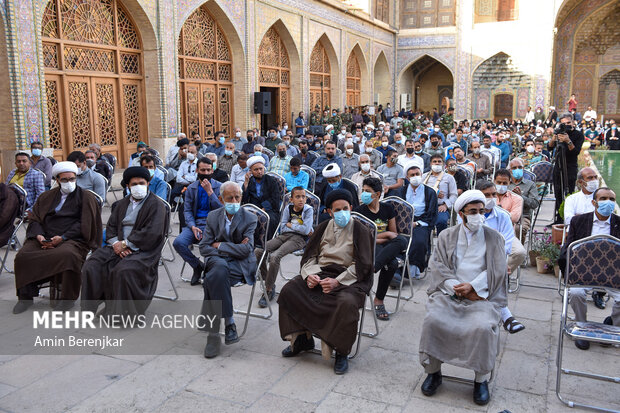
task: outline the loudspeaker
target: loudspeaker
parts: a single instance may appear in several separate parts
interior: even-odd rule
[[[271,92],[254,92],[254,114],[271,114]]]
[[[321,139],[325,133],[325,127],[322,125],[314,125],[309,127],[310,132],[315,136],[321,136]]]

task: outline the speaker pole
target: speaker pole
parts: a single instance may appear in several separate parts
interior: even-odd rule
[[[320,115],[324,109],[323,94],[323,81],[320,82],[321,90],[321,106],[319,114],[320,117]]]

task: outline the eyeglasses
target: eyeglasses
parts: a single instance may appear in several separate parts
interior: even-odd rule
[[[70,183],[76,182],[76,177],[71,177],[73,178],[62,178],[58,181],[61,183],[67,183],[72,182]]]

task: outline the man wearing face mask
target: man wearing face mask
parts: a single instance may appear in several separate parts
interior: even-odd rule
[[[595,171],[591,168],[586,167],[580,170],[577,175],[577,184],[580,189],[580,191],[567,197],[564,203],[564,223],[566,226],[570,226],[572,218],[577,215],[588,213],[594,211],[594,206],[592,202],[593,198],[593,194],[599,187],[599,178]]]
[[[498,349],[499,331],[496,327],[500,317],[500,308],[507,306],[506,287],[506,259],[504,239],[498,232],[484,225],[485,195],[477,190],[470,190],[463,193],[455,202],[455,208],[463,222],[443,231],[439,237],[429,265],[430,279],[429,295],[419,347],[420,362],[428,375],[421,387],[422,394],[432,396],[442,383],[441,364],[446,363],[475,371],[473,399],[476,404],[486,405],[490,399],[488,380],[495,363]]]
[[[199,246],[200,252],[204,259],[205,274],[203,283],[204,295],[203,311],[207,314],[213,314],[217,312],[209,307],[215,302],[221,302],[221,314],[224,320],[225,328],[225,344],[229,345],[239,341],[235,323],[233,317],[233,306],[231,290],[231,286],[243,284],[254,285],[257,265],[256,257],[254,253],[254,237],[257,221],[256,215],[241,207],[242,197],[242,190],[237,183],[228,181],[221,186],[219,200],[224,206],[209,213]],[[219,320],[217,320],[216,332],[209,332],[204,352],[204,357],[209,358],[216,357],[220,353],[221,341],[219,334]]]
[[[179,255],[194,271],[190,284],[198,285],[202,273],[204,269],[198,258],[190,251],[189,246],[198,243],[202,238],[202,234],[208,214],[212,211],[221,207],[222,205],[218,199],[220,192],[221,183],[211,178],[213,174],[212,163],[208,158],[202,158],[197,161],[197,179],[191,184],[187,188],[184,194],[183,214],[184,220],[184,225],[180,233],[173,242],[173,246]]]
[[[216,131],[214,138],[215,142],[211,145],[205,146],[204,147],[202,154],[210,153],[214,153],[218,157],[224,154],[225,148],[226,139],[224,131]]]
[[[269,128],[267,134],[267,138],[265,141],[265,147],[275,153],[277,152],[277,145],[281,143],[282,141],[274,127],[270,127],[272,128]]]
[[[458,196],[456,182],[454,178],[444,170],[444,164],[443,155],[433,155],[431,158],[431,171],[423,175],[423,183],[431,187],[436,191],[438,199],[438,212],[436,224],[438,234],[447,227],[448,220],[450,217],[450,210]]]
[[[330,192],[340,189],[348,191],[351,196],[353,208],[356,208],[359,204],[357,194],[357,188],[350,182],[342,179],[341,169],[337,164],[333,163],[328,165],[323,169],[322,174],[326,180],[326,184],[318,194],[321,202],[319,223],[330,218],[327,211],[328,207],[326,202]]]
[[[149,183],[149,187],[150,191],[164,200],[168,200],[168,185],[164,182],[163,177],[163,173],[156,168],[155,159],[150,155],[145,155],[140,158],[140,166],[148,169],[151,178]]]
[[[481,154],[481,146],[479,142],[471,142],[471,153],[466,158],[470,160],[476,164],[476,179],[485,179],[491,174],[492,170],[492,165],[491,160],[488,156]]]
[[[77,180],[77,185],[83,189],[87,189],[92,191],[99,195],[104,201],[106,198],[106,183],[102,175],[89,169],[86,163],[86,158],[83,152],[77,151],[68,154],[67,161],[75,163],[78,167]]]
[[[311,166],[316,172],[315,193],[320,193],[326,187],[327,183],[322,173],[325,167],[333,163],[337,165],[341,171],[342,167],[342,159],[336,155],[336,145],[332,142],[328,142],[325,146],[325,154],[316,159]]]
[[[381,165],[377,168],[377,172],[381,173],[384,177],[383,181],[384,189],[384,194],[387,196],[395,195],[403,185],[405,174],[402,166],[398,164],[398,155],[396,151],[392,149],[387,152],[387,163]]]
[[[218,162],[218,158],[216,154],[212,153],[208,153],[204,156],[208,159],[211,160],[213,168],[213,178],[221,183],[224,183],[229,180],[229,175],[223,170],[219,168]]]
[[[109,183],[112,177],[112,171],[109,166],[108,162],[102,160],[100,161],[97,160],[97,155],[95,151],[90,149],[85,151],[85,155],[87,167],[93,171],[98,173],[105,177]]]
[[[233,167],[237,162],[237,155],[235,147],[234,142],[230,141],[225,144],[225,149],[224,154],[218,157],[217,166],[218,164],[219,169],[225,172],[230,175]]]
[[[247,164],[249,168],[249,172],[247,173],[243,187],[243,191],[242,204],[251,203],[266,212],[270,218],[268,234],[270,240],[277,228],[280,217],[280,205],[282,195],[275,177],[265,174],[264,159],[255,155],[248,159]]]
[[[195,145],[188,145],[187,152],[180,150],[178,155],[184,154],[185,158],[179,166],[176,176],[176,180],[173,186],[170,199],[173,203],[177,202],[174,200],[181,195],[183,191],[183,189],[196,180],[196,164],[198,153]]]
[[[359,172],[357,172],[350,177],[351,181],[357,185],[358,191],[358,198],[361,202],[361,198],[363,182],[365,179],[371,177],[375,178],[382,179],[381,175],[380,175],[375,171],[371,169],[371,164],[370,157],[365,152],[359,156]],[[383,194],[381,194],[380,200],[383,199]]]
[[[617,126],[615,123],[611,124],[610,128],[605,134],[605,140],[610,150],[620,150],[620,133],[617,128]]]
[[[284,135],[282,139],[284,144],[285,144],[286,150],[288,156],[293,157],[299,153],[299,150],[294,146],[293,146],[297,141],[297,139],[294,139],[291,131],[289,130],[288,130],[286,135]]]
[[[286,175],[290,170],[290,160],[293,158],[287,154],[286,146],[284,142],[280,142],[277,146],[276,156],[272,157],[269,164],[268,171],[277,173],[281,176]]]
[[[254,146],[261,142],[257,142],[254,138],[254,132],[251,130],[247,130],[246,133],[246,138],[247,142],[242,146],[242,152],[243,152],[249,156],[251,156],[254,152]]]
[[[244,144],[248,143],[247,142],[246,138],[242,136],[241,129],[239,128],[235,128],[233,137],[232,137],[230,141],[234,144],[235,149],[233,149],[237,152],[241,152],[243,148]]]
[[[317,158],[313,153],[309,153],[309,149],[308,140],[302,138],[299,142],[299,148],[300,152],[292,157],[299,159],[303,165],[311,166]]]
[[[354,143],[351,141],[344,143],[344,153],[341,157],[342,162],[343,166],[342,175],[344,178],[351,179],[352,176],[359,171],[359,155],[354,152]]]
[[[381,152],[376,149],[374,149],[372,140],[366,140],[364,144],[364,153],[370,157],[371,163],[371,168],[375,170],[383,163],[382,160],[383,156]]]
[[[42,156],[43,146],[41,142],[37,141],[33,141],[31,144],[31,156],[30,160],[31,164],[31,167],[37,169],[45,174],[45,186],[48,191],[51,187],[52,173],[52,164],[50,160],[46,157]]]
[[[509,166],[511,173],[511,181],[507,189],[522,197],[523,201],[524,214],[529,216],[539,206],[539,197],[537,188],[535,182],[523,178],[524,162],[519,158],[515,158],[510,161]],[[530,227],[530,219],[524,216],[523,221],[523,233],[526,234]]]
[[[441,144],[441,140],[437,134],[432,134],[430,137],[430,145],[428,149],[427,147],[426,153],[430,156],[439,155],[443,156],[444,154],[444,149],[442,145]]]
[[[420,155],[415,153],[415,144],[413,140],[407,139],[404,144],[405,152],[398,156],[398,164],[403,168],[411,162],[418,162],[422,168],[424,164],[423,158]],[[422,146],[418,144],[420,147]]]
[[[369,253],[373,248],[373,235],[367,227],[351,218],[352,200],[350,193],[345,190],[336,190],[331,192],[325,201],[329,215],[333,218],[318,225],[308,242],[301,261],[300,275],[292,279],[282,288],[278,299],[280,336],[284,340],[290,341],[290,345],[282,351],[283,357],[292,357],[314,348],[313,334],[321,338],[323,355],[328,359],[335,350],[334,373],[343,375],[348,369],[348,356],[356,339],[359,316],[359,309],[363,307],[366,295],[372,287],[374,271],[372,258]]]
[[[176,153],[172,157],[171,161],[165,166],[168,170],[170,176],[169,181],[173,180],[176,176],[182,162],[187,159],[187,153],[190,142],[187,138],[183,138],[178,140],[176,144],[178,149]]]
[[[81,303],[82,311],[96,312],[100,302],[105,301],[105,315],[125,314],[130,315],[144,314],[157,289],[158,269],[162,246],[168,231],[168,220],[166,205],[161,199],[149,192],[150,173],[144,167],[128,167],[123,174],[123,183],[130,189],[130,195],[114,203],[106,228],[106,245],[96,250],[85,263],[82,269],[82,280]]]
[[[610,188],[602,187],[595,191],[591,202],[595,208],[593,211],[574,216],[564,244],[561,250],[558,264],[562,270],[566,270],[567,247],[573,242],[590,236],[606,234],[620,239],[620,216],[614,213],[616,201],[616,195]],[[571,287],[569,293],[570,304],[575,314],[575,322],[587,322],[587,307],[586,300],[587,288]],[[616,292],[610,292],[614,302],[611,316],[605,318],[604,323],[609,325],[620,326],[620,294]],[[605,308],[604,301],[601,297],[601,293],[593,292],[594,304],[599,308]],[[590,342],[582,340],[575,340],[576,347],[582,350],[587,350],[590,346]],[[598,299],[603,305],[596,304]]]
[[[495,173],[494,181],[497,191],[499,202],[498,204],[510,214],[512,223],[516,225],[521,217],[523,205],[523,198],[508,189],[511,182],[512,173],[505,169],[500,169]]]
[[[81,276],[81,269],[88,252],[97,248],[101,245],[102,232],[101,211],[98,201],[94,195],[76,185],[78,168],[74,162],[65,161],[56,163],[52,169],[52,175],[59,186],[40,195],[33,207],[24,244],[15,257],[15,280],[18,302],[13,309],[14,315],[23,312],[33,304],[33,298],[39,296],[39,286],[48,281],[60,289],[59,298],[62,302],[55,308],[60,311],[70,309],[80,294]]]
[[[392,151],[396,152],[396,151],[393,147],[389,145],[389,138],[386,136],[382,136],[381,139],[381,144],[375,149],[378,151],[382,154],[382,164],[387,163],[388,152]],[[377,164],[376,169],[378,169],[379,165],[378,166]]]
[[[420,273],[425,271],[427,264],[427,256],[430,245],[431,232],[436,223],[437,217],[437,193],[430,187],[422,183],[422,169],[418,163],[411,163],[406,166],[406,180],[398,196],[413,205],[415,214],[414,219],[413,239],[408,259],[409,267],[409,275],[414,278]]]

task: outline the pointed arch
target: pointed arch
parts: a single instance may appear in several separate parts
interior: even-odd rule
[[[292,123],[293,108],[301,108],[300,73],[300,65],[299,54],[293,38],[281,19],[277,19],[265,32],[259,45],[257,54],[258,60],[258,75],[259,87],[269,88],[278,96],[272,96],[272,105],[276,106],[272,112],[274,120],[270,123],[280,123],[285,122]]]
[[[367,61],[359,44],[357,42],[350,52],[347,60],[346,71],[346,105],[350,107],[352,106],[357,107],[369,102],[368,96],[369,88]]]
[[[311,51],[309,59],[310,67],[310,106],[312,111],[317,104],[323,109],[327,106],[332,107],[335,103],[340,101],[340,83],[339,68],[337,54],[331,42],[325,33],[323,34],[316,43]]]
[[[614,68],[603,75],[599,78],[598,97],[598,103],[597,108],[598,116],[604,115],[606,119],[609,118],[613,118],[617,119],[618,115],[620,115],[620,71],[618,68]]]
[[[383,50],[381,51],[375,61],[373,72],[374,74],[374,95],[372,100],[377,104],[381,104],[385,106],[385,104],[392,101],[392,78],[387,58]]]
[[[16,148],[15,131],[13,117],[13,104],[11,100],[11,91],[9,75],[9,60],[7,46],[4,15],[0,21],[0,38],[3,42],[0,45],[0,127],[4,132],[0,137],[0,166],[5,166],[2,169],[2,183],[8,175],[13,166],[13,153]]]
[[[412,109],[432,112],[433,109],[448,111],[446,101],[452,100],[453,94],[454,77],[452,72],[448,66],[438,59],[429,54],[424,54],[407,65],[400,75],[399,80],[399,89],[401,95],[406,95],[406,101],[402,101],[399,106],[411,105]]]

